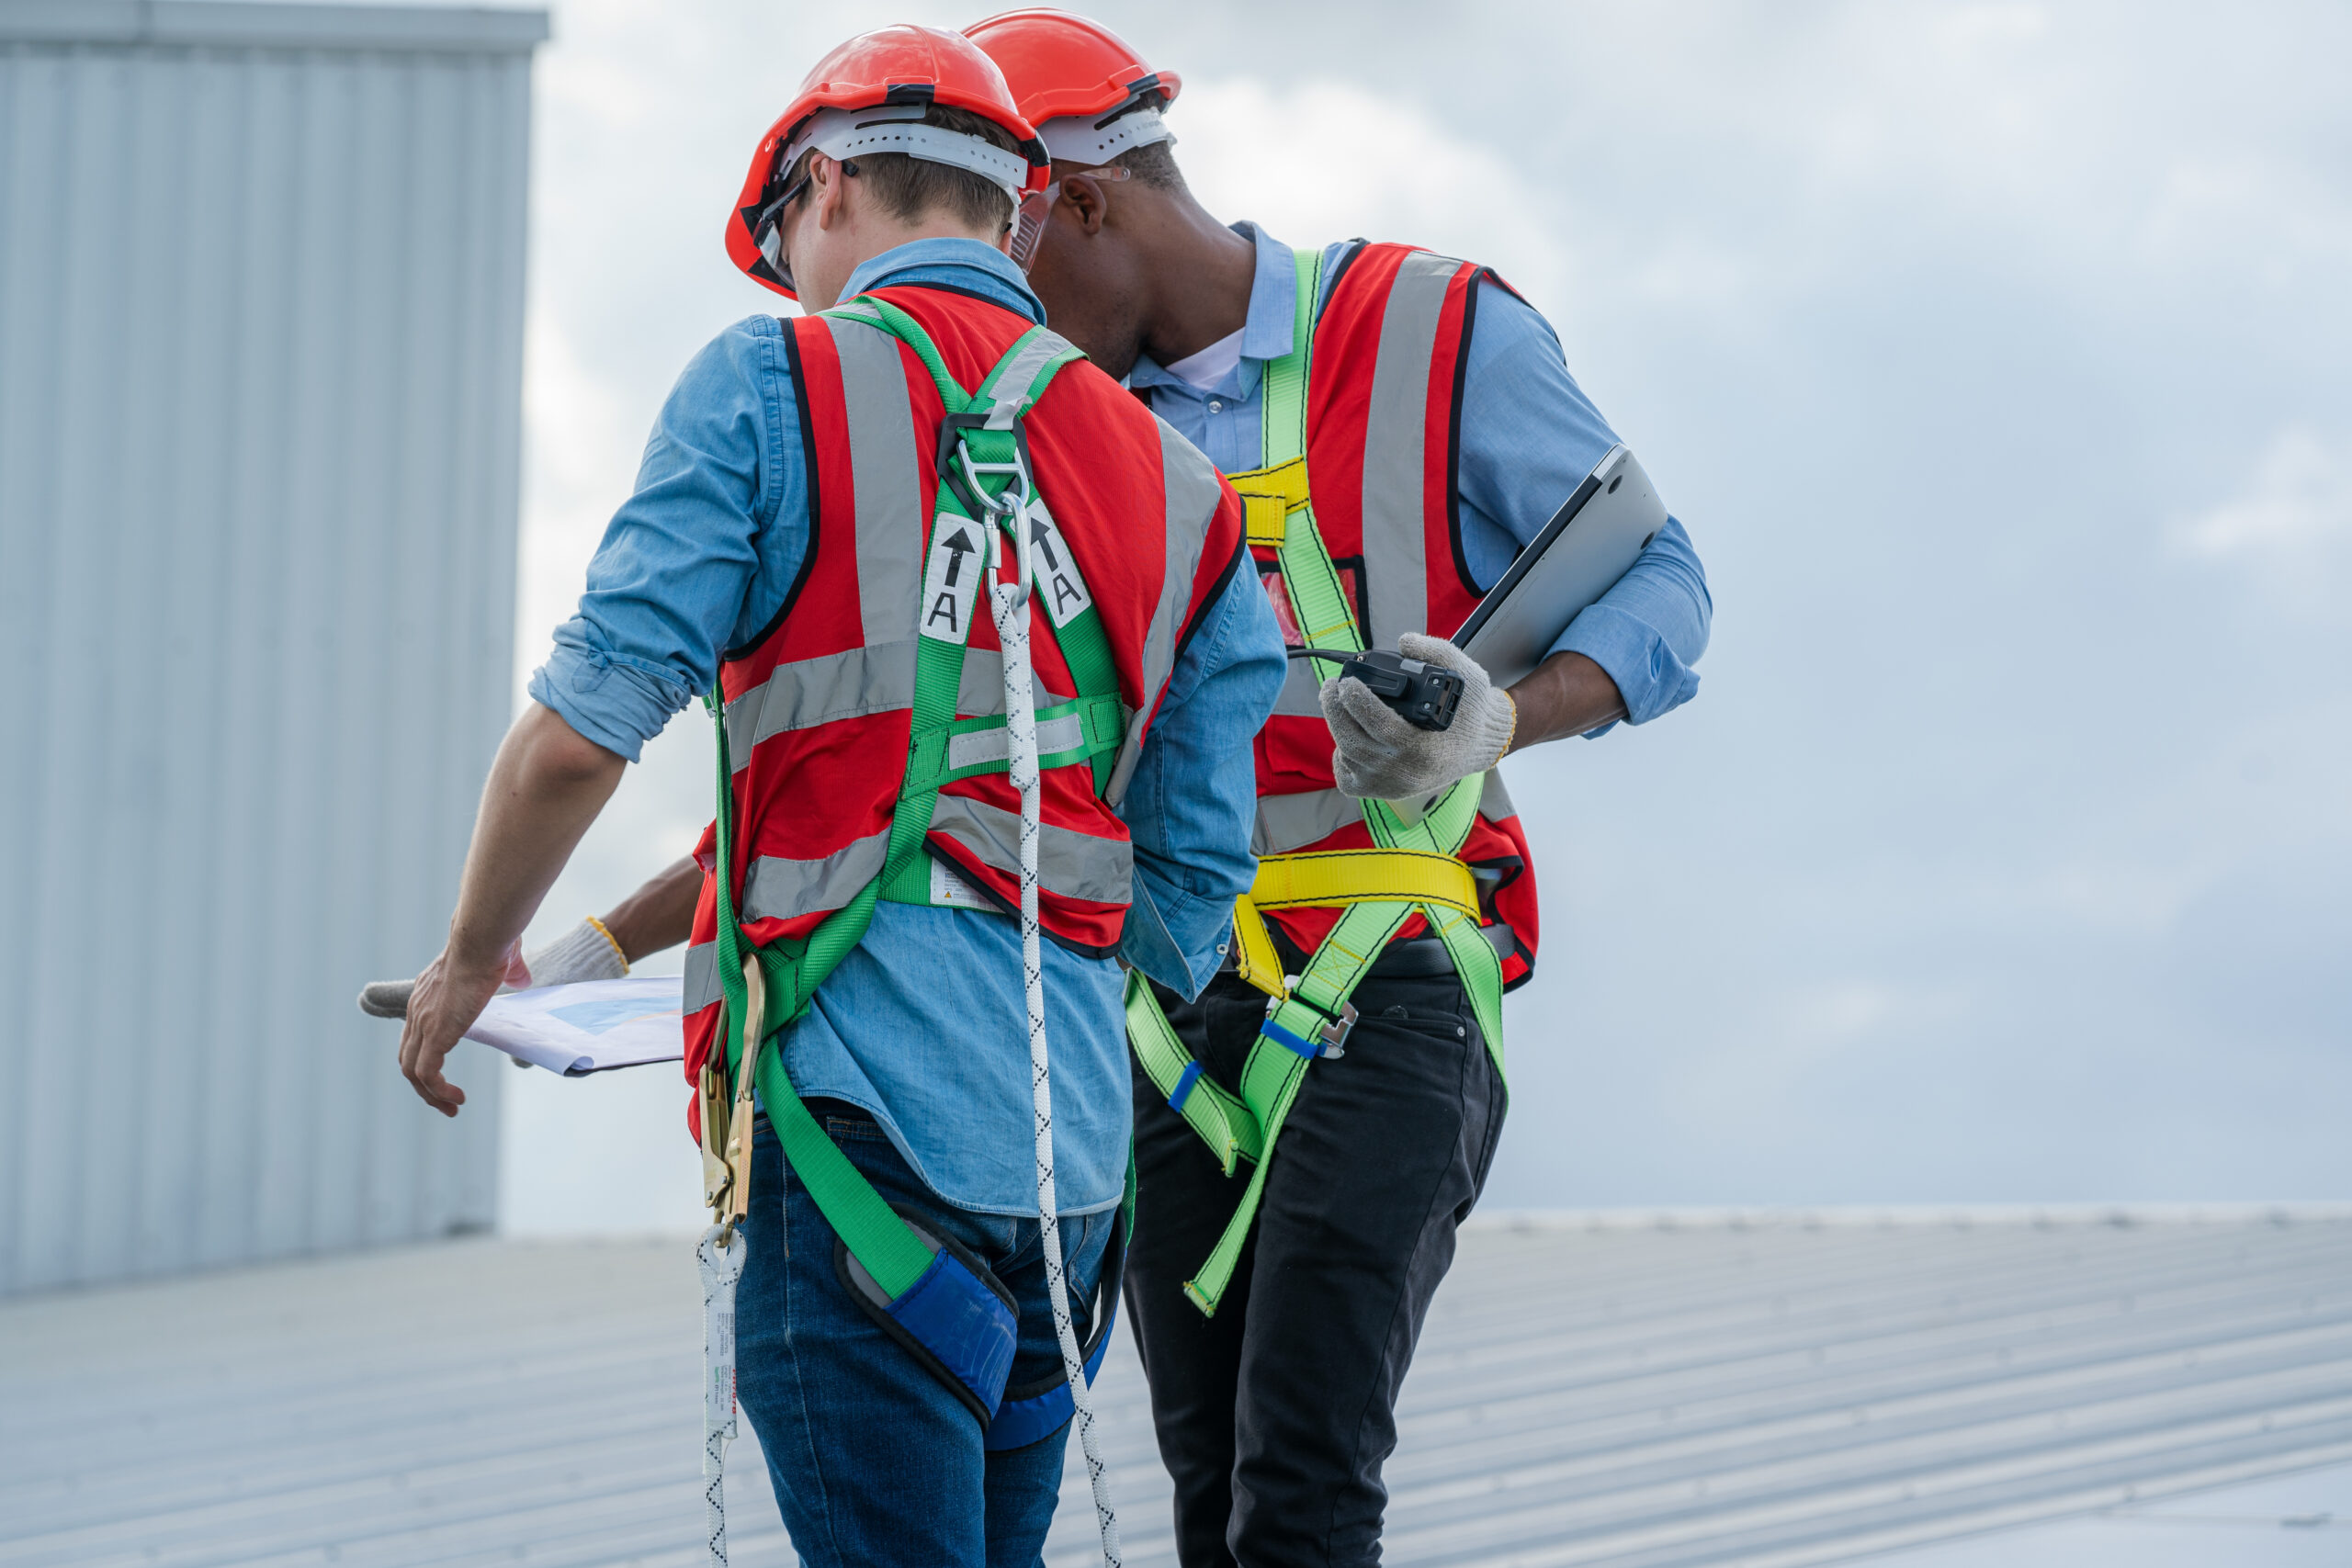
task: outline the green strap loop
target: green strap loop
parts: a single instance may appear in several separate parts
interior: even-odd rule
[[[1218,1159],[1224,1175],[1232,1176],[1238,1158],[1259,1159],[1263,1146],[1258,1120],[1243,1101],[1201,1072],[1165,1016],[1146,978],[1132,971],[1127,977],[1125,1004],[1129,1037],[1147,1075],[1182,1117],[1201,1136]]]

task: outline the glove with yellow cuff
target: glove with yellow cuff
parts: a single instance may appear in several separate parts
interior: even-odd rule
[[[533,987],[626,976],[629,967],[626,955],[602,922],[591,916],[537,952],[524,956]],[[379,1018],[405,1018],[414,979],[371,982],[361,992],[357,1002],[362,1011]]]
[[[1444,669],[1461,677],[1465,684],[1449,728],[1433,731],[1419,728],[1393,710],[1360,681],[1351,677],[1326,681],[1319,692],[1320,705],[1335,740],[1334,771],[1339,788],[1351,797],[1420,802],[1461,779],[1490,770],[1509,748],[1516,730],[1517,708],[1510,694],[1494,687],[1483,668],[1450,641],[1408,632],[1399,638],[1398,650],[1404,657]]]

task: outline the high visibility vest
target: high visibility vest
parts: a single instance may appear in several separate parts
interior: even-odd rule
[[[1466,349],[1484,267],[1395,243],[1364,243],[1331,260],[1338,274],[1314,322],[1306,392],[1305,483],[1311,495],[1314,519],[1369,649],[1393,649],[1402,632],[1452,637],[1483,596],[1463,549],[1456,477]],[[1261,856],[1372,848],[1361,805],[1335,788],[1331,737],[1317,699],[1317,660],[1293,660],[1274,715],[1255,741],[1259,806],[1252,849]],[[1479,882],[1479,900],[1510,936],[1498,945],[1507,987],[1531,976],[1538,942],[1538,903],[1525,832],[1498,774],[1488,773],[1461,855]],[[1251,547],[1290,643],[1300,645],[1300,631],[1277,571],[1283,507],[1251,505]],[[1340,918],[1338,907],[1291,907],[1264,911],[1302,949],[1312,953]],[[1427,924],[1416,918],[1396,935],[1421,935]]]
[[[1004,711],[997,639],[980,588],[988,530],[942,528],[925,556],[944,409],[932,378],[911,349],[879,327],[839,312],[791,321],[784,343],[799,405],[814,525],[803,570],[768,629],[722,660],[741,930],[758,946],[807,935],[880,874],[901,780],[909,766],[917,641],[926,625],[968,643],[956,713],[978,719]],[[1040,570],[1031,608],[1044,791],[1039,904],[1045,934],[1078,953],[1103,958],[1116,950],[1131,893],[1132,848],[1117,809],[1174,665],[1193,626],[1241,557],[1239,504],[1210,463],[1090,364],[1062,370],[1022,422],[1045,512],[1032,534]],[[1006,773],[1001,718],[948,736],[940,766],[988,768],[942,784],[929,824],[927,876],[883,891],[891,900],[1018,910],[1019,805]],[[1032,322],[994,304],[946,290],[903,286],[870,292],[918,321],[958,384],[977,385]],[[719,1024],[714,881],[707,874],[686,961],[686,1073],[696,1077]],[[1084,699],[1053,631],[1091,606],[1101,619],[1117,691]],[[696,854],[713,869],[716,835],[707,830]]]

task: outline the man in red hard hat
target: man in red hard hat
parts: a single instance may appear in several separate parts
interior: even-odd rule
[[[1329,660],[1295,660],[1273,717],[1256,739],[1258,883],[1238,908],[1231,959],[1196,1000],[1138,978],[1131,991],[1139,1201],[1126,1289],[1151,1388],[1160,1453],[1174,1478],[1179,1558],[1188,1565],[1375,1562],[1396,1395],[1427,1308],[1487,1172],[1504,1112],[1498,998],[1532,975],[1538,911],[1525,833],[1493,767],[1510,750],[1656,718],[1692,696],[1712,610],[1701,566],[1680,524],[1666,518],[1619,583],[1569,623],[1537,670],[1505,691],[1447,640],[1528,544],[1616,451],[1616,437],[1566,370],[1557,339],[1536,311],[1486,268],[1402,245],[1350,242],[1295,251],[1252,223],[1219,224],[1185,188],[1166,113],[1182,84],[1094,21],[1043,8],[1006,12],[966,29],[997,62],[1053,158],[1054,189],[1031,276],[1053,324],[1214,460],[1244,496],[1252,556],[1292,648],[1396,649],[1461,678],[1460,707],[1440,731],[1411,725]]]
[[[628,761],[698,692],[718,716],[718,814],[681,886],[659,878],[627,922],[628,953],[686,941],[686,1063],[718,1222],[705,1242],[706,1291],[732,1289],[733,1383],[758,1432],[794,1547],[808,1564],[1035,1562],[1056,1504],[1076,1391],[1098,1364],[1115,1303],[1130,1129],[1118,959],[1190,996],[1214,973],[1231,898],[1250,884],[1249,744],[1283,679],[1279,632],[1244,560],[1238,502],[1208,463],[1050,331],[1012,254],[1021,201],[1043,188],[1046,157],[992,63],[960,35],[902,26],[859,37],[822,60],[760,143],[727,226],[728,252],[752,278],[821,314],[739,321],[690,363],[656,422],[633,496],[617,512],[489,782],[447,944],[410,996],[401,1060],[421,1096],[452,1116],[463,1100],[441,1064],[514,964],[517,936]],[[726,1314],[711,1313],[710,1444],[730,1426]]]

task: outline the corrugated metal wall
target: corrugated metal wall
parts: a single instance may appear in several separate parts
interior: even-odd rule
[[[407,970],[438,945],[482,774],[510,713],[530,49],[545,15],[0,0],[0,1293],[436,1235],[492,1220],[499,1077],[477,1067],[455,1124],[425,1111],[396,1073],[391,1027],[360,1018],[351,999],[363,978]]]

